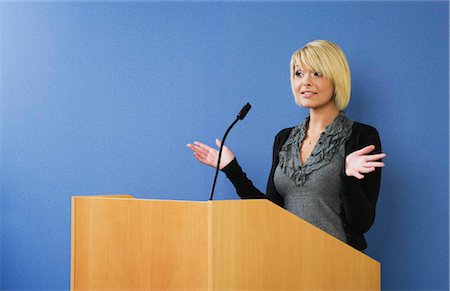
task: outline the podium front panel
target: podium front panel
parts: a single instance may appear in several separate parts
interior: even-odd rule
[[[207,290],[207,285],[208,212],[206,202],[157,201],[151,200],[94,197],[73,197],[72,208],[72,259],[71,290]]]

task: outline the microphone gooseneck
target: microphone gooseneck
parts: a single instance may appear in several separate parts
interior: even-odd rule
[[[243,120],[251,108],[251,105],[248,103],[244,105],[244,106],[238,114],[236,118],[226,131],[221,141],[221,143],[220,147],[217,161],[215,174],[210,194],[210,196],[209,200],[213,200],[213,197],[216,183],[219,171],[219,169],[222,153],[223,147],[225,143],[225,140],[227,136],[230,131],[239,120]]]

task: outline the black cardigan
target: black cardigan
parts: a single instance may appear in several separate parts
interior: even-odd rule
[[[364,233],[367,232],[374,222],[376,203],[379,194],[381,175],[381,168],[378,168],[373,172],[366,174],[364,178],[360,180],[354,177],[348,177],[345,173],[345,162],[341,171],[341,176],[343,185],[342,198],[343,203],[342,220],[347,239],[348,244],[359,250],[363,250],[367,247],[367,243],[364,237]],[[269,176],[265,194],[258,190],[248,178],[239,165],[236,158],[222,170],[230,180],[236,189],[238,195],[244,199],[251,199],[266,198],[282,207],[284,206],[283,198],[276,190],[273,179],[275,170],[279,161],[279,152],[293,128],[282,129],[276,136],[273,147],[273,154],[272,165]],[[377,130],[373,127],[358,122],[354,122],[352,129],[352,133],[345,145],[345,156],[368,145],[375,145],[375,149],[371,154],[381,153],[381,145],[379,136]]]

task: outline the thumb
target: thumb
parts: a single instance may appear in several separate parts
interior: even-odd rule
[[[375,146],[374,145],[371,145],[367,146],[355,152],[359,155],[363,155],[367,154],[371,152],[375,149]]]
[[[215,141],[215,142],[218,147],[222,146],[221,145],[221,142],[217,137]]]

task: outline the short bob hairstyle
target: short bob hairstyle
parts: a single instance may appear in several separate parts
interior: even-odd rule
[[[345,56],[341,48],[334,43],[324,40],[316,40],[306,44],[292,55],[290,63],[290,75],[291,85],[294,95],[293,80],[295,76],[295,66],[300,66],[300,68],[307,69],[320,72],[324,77],[330,79],[334,86],[334,100],[340,111],[344,110],[348,104],[350,99],[351,81],[350,70]]]

